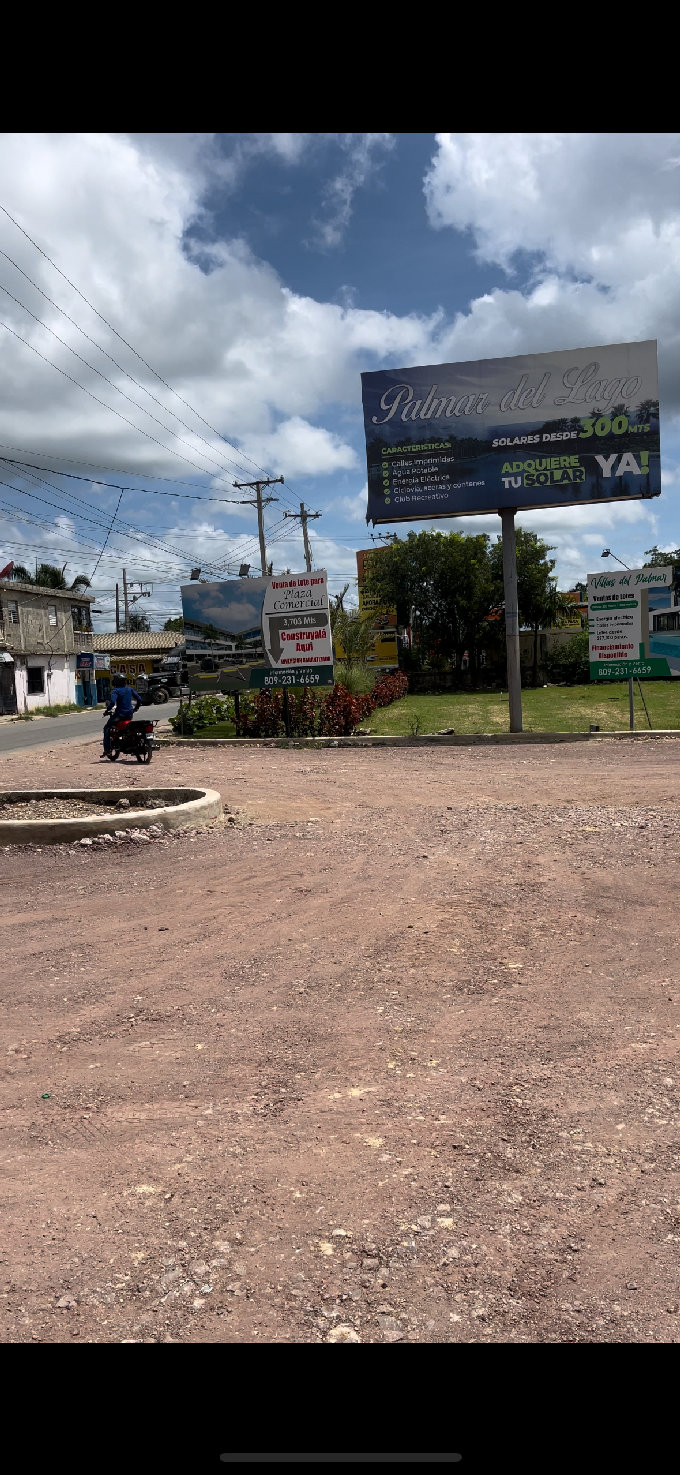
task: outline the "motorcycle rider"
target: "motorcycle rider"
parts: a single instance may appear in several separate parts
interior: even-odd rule
[[[113,677],[112,689],[105,712],[108,719],[104,725],[103,734],[103,749],[102,758],[108,757],[111,745],[111,730],[114,722],[120,719],[130,719],[142,704],[141,698],[134,688],[128,687],[126,675],[118,674]]]

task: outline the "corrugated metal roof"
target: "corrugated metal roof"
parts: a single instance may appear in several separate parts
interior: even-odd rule
[[[93,648],[96,653],[122,654],[130,652],[149,652],[170,650],[183,639],[181,633],[170,631],[152,631],[150,632],[124,632],[94,633],[93,638]]]

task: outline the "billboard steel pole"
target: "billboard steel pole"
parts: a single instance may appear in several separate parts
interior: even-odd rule
[[[502,527],[502,538],[508,686],[510,725],[510,732],[522,732],[522,706],[517,581],[515,508],[503,508],[500,512]]]

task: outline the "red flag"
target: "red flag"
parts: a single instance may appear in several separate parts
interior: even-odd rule
[[[0,578],[4,578],[9,576],[14,567],[13,561],[10,561],[5,568],[0,571]]]

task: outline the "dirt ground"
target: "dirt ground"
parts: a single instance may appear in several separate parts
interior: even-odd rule
[[[10,1342],[220,1342],[675,1343],[679,1336],[678,961],[680,740],[506,748],[160,751],[150,771],[97,763],[98,744],[82,743],[9,755],[3,759],[2,786],[197,783],[218,788],[238,822],[141,845],[0,850],[0,937],[4,994],[2,1336]]]

